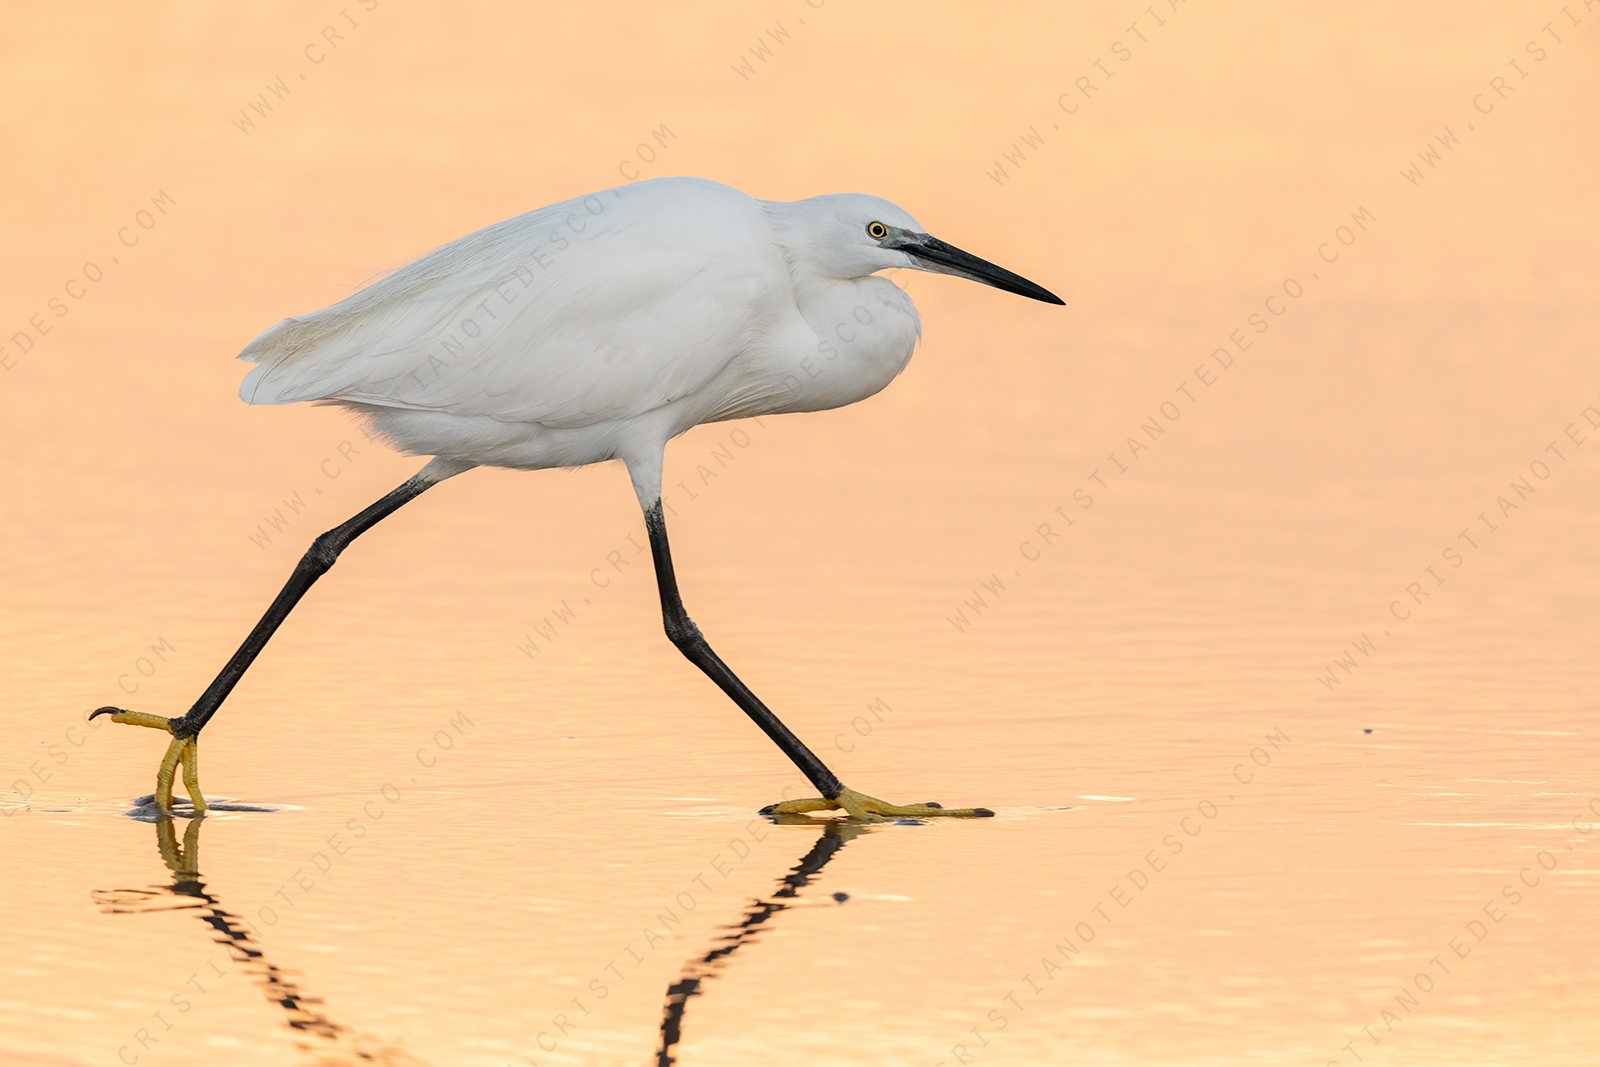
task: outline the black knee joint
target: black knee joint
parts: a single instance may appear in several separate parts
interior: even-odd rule
[[[344,546],[344,541],[331,531],[317,537],[303,557],[303,561],[320,572],[329,569],[337,559]]]
[[[703,640],[701,632],[693,621],[685,615],[680,617],[667,616],[664,620],[666,634],[675,646],[682,650],[688,646]]]

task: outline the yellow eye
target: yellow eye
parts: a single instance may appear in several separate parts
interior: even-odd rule
[[[868,224],[866,228],[868,235],[875,240],[879,240],[887,236],[888,229],[882,222],[874,221]]]

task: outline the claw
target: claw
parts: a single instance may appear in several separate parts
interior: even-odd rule
[[[867,822],[883,821],[889,818],[945,817],[950,818],[979,818],[992,817],[994,813],[985,808],[946,809],[936,802],[907,805],[895,805],[846,788],[834,798],[814,798],[781,802],[764,807],[758,813],[775,817],[830,810],[844,810],[852,820]]]
[[[151,713],[132,711],[111,706],[103,706],[90,713],[87,719],[91,720],[101,715],[110,715],[114,723],[137,725],[171,732],[169,718]]]
[[[106,705],[89,714],[89,720],[101,715],[109,715],[114,723],[135,725],[162,730],[174,735],[159,767],[154,802],[159,809],[170,812],[173,806],[173,789],[175,772],[181,764],[183,783],[192,803],[195,815],[205,814],[207,806],[199,785],[198,772],[197,736],[177,737],[172,730],[173,719],[151,713],[131,711]]]

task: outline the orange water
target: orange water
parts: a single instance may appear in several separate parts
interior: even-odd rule
[[[1594,1004],[1597,638],[1600,409],[1591,103],[1600,87],[1600,17],[1531,3],[1226,10],[1210,2],[1017,8],[853,3],[425,10],[385,3],[203,14],[13,6],[0,70],[7,167],[0,331],[0,428],[10,461],[1,600],[0,836],[11,874],[0,941],[0,1065],[228,1063],[637,1064],[655,1061],[669,985],[699,977],[671,1055],[699,1064],[1591,1064],[1600,1052]],[[81,721],[103,702],[176,714],[206,685],[310,540],[413,472],[330,409],[244,407],[232,353],[277,318],[326,305],[377,272],[475,227],[626,175],[702,174],[772,198],[854,189],[895,198],[935,233],[1062,292],[1063,310],[935,276],[901,278],[922,308],[926,340],[902,381],[854,410],[697,429],[668,450],[674,544],[689,608],[725,657],[852,786],[889,798],[994,806],[997,820],[845,833],[753,820],[756,807],[806,788],[787,762],[662,638],[638,512],[621,470],[463,475],[365,536],[306,600],[203,737],[206,789],[277,813],[217,813],[192,841],[122,815],[151,785],[158,735]],[[274,105],[246,135],[233,122],[261,93]]]

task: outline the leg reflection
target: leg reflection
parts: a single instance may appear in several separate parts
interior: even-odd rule
[[[190,910],[209,928],[211,939],[227,951],[231,964],[247,976],[264,994],[269,1003],[281,1008],[297,1047],[316,1064],[331,1067],[360,1064],[384,1067],[422,1067],[421,1062],[403,1051],[386,1047],[374,1048],[348,1028],[333,1021],[320,1008],[322,999],[305,994],[293,977],[266,957],[265,951],[244,920],[224,908],[218,898],[206,889],[199,869],[199,839],[204,818],[190,819],[180,842],[175,819],[163,812],[155,820],[158,850],[172,877],[172,885],[139,889],[96,890],[90,894],[103,911],[113,914]]]
[[[690,998],[701,995],[705,983],[719,972],[729,957],[755,938],[760,928],[781,912],[793,907],[800,890],[812,881],[846,844],[869,828],[859,823],[845,820],[828,820],[822,824],[823,832],[809,850],[781,881],[770,899],[752,901],[737,924],[727,927],[716,948],[686,963],[678,980],[668,987],[661,1026],[661,1043],[657,1056],[657,1067],[671,1067],[676,1063],[674,1050],[681,1040],[684,1015]],[[817,826],[818,822],[805,815],[775,815],[774,821],[788,825]]]

